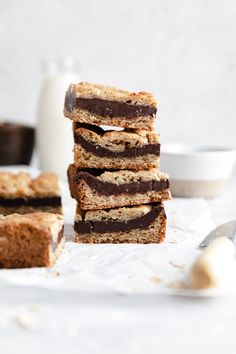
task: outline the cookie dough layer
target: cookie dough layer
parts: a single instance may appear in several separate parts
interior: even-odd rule
[[[24,205],[16,206],[18,205],[12,206],[6,206],[0,204],[0,214],[4,215],[4,216],[16,213],[19,214],[25,214],[39,212],[44,212],[58,214],[62,214],[62,209],[61,205],[59,206],[52,206],[48,205],[48,206],[43,205],[37,206]]]
[[[164,208],[160,203],[155,205],[150,205],[126,208],[112,209],[108,211],[104,210],[81,212],[78,208],[77,211],[74,228],[75,232],[74,237],[74,241],[80,243],[158,243],[164,241],[166,230],[166,216]]]
[[[75,164],[81,168],[95,168],[118,169],[133,169],[137,170],[148,169],[154,167],[159,168],[160,152],[159,135],[143,130],[126,130],[120,131],[114,130],[104,131],[102,128],[86,124],[80,124],[74,125],[74,138],[75,142],[74,155]]]
[[[156,169],[152,169],[148,171],[131,171],[125,170],[106,172],[95,170],[81,171],[77,169],[75,165],[70,165],[68,171],[68,178],[71,194],[74,199],[76,199],[81,208],[87,210],[102,209],[118,207],[124,206],[145,204],[167,200],[171,198],[169,188],[169,180],[167,175],[162,173],[158,173]]]
[[[6,268],[47,267],[52,266],[59,255],[64,243],[63,226],[62,216],[57,214],[45,213],[37,212],[39,213],[27,214],[23,215],[15,214],[4,216],[0,216],[0,268]]]
[[[138,129],[153,130],[154,121],[157,109],[156,106],[156,102],[151,94],[147,92],[131,92],[117,89],[112,87],[82,82],[78,84],[71,84],[66,93],[64,113],[66,117],[78,122],[99,125],[106,125]]]
[[[33,179],[31,177],[28,173],[22,172],[17,174],[6,172],[0,172],[0,214],[7,215],[11,213],[18,213],[22,214],[40,211],[44,211],[56,213],[62,213],[61,200],[61,196],[59,183],[59,179],[55,174],[45,173],[40,174],[37,178]]]

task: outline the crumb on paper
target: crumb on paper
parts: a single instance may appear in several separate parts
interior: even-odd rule
[[[31,329],[35,328],[35,324],[32,317],[27,314],[19,314],[21,315],[17,315],[15,319],[17,324],[22,328],[27,330],[31,330]]]
[[[181,263],[177,261],[170,261],[169,264],[176,268],[181,269],[179,270],[184,270],[185,268],[185,264]]]
[[[152,278],[151,276],[151,281],[155,283],[159,283],[162,282],[162,278],[158,276],[153,276]]]
[[[170,243],[173,244],[177,244],[178,242],[178,241],[174,239],[175,240],[171,240]]]
[[[188,287],[186,283],[182,281],[173,281],[175,282],[171,282],[168,286],[169,288],[176,289],[188,289]]]
[[[49,277],[56,277],[60,276],[60,272],[58,271],[51,270],[47,270],[47,273],[42,276]]]

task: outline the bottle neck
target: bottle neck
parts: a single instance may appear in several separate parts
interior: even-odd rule
[[[45,77],[50,77],[62,74],[78,74],[78,66],[74,59],[69,57],[61,60],[54,61],[52,60],[47,60],[42,63],[42,69]]]

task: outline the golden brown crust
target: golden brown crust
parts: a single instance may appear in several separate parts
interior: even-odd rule
[[[157,103],[152,94],[148,92],[133,92],[99,84],[95,84],[86,82],[81,82],[77,84],[71,84],[68,89],[68,91],[76,93],[76,97],[91,98],[98,98],[107,100],[124,101],[132,101],[129,103],[144,105],[148,105],[156,107]]]
[[[162,202],[171,199],[170,192],[169,190],[159,191],[160,192],[153,191],[149,191],[143,194],[139,193],[133,194],[124,194],[117,196],[113,196],[100,195],[94,191],[85,183],[81,181],[80,186],[80,190],[79,195],[77,201],[82,209],[89,210],[93,210],[109,208],[114,208],[118,207],[140,205],[147,204],[157,202]]]
[[[60,225],[62,228],[63,223],[63,219],[61,215],[57,214],[41,212],[36,212],[38,213],[32,213],[21,215],[17,214],[13,214],[6,216],[4,216],[0,215],[0,227],[4,225],[6,226],[4,227],[18,228],[20,229],[22,225],[27,225],[27,226],[36,228],[43,231],[49,231],[52,225],[52,224],[56,223]]]
[[[134,149],[144,147],[150,144],[154,144],[158,147],[160,137],[159,135],[148,131],[140,130],[126,130],[118,131],[114,130],[104,131],[100,134],[87,128],[82,127],[75,130],[76,137],[81,137],[91,144],[96,148],[104,148],[112,153],[115,152],[120,152],[129,151],[129,149]],[[160,157],[156,154],[151,154],[149,153],[144,155],[128,157],[114,157],[100,156],[91,152],[86,151],[81,144],[75,142],[74,149],[74,160],[76,165],[81,168],[124,169],[144,170],[154,167],[159,168],[159,163]]]
[[[7,172],[0,172],[0,197],[9,198],[13,199],[16,198],[40,198],[47,197],[60,196],[61,194],[58,176],[52,173],[44,173],[40,174],[37,178],[33,179],[31,177],[28,173],[24,172],[15,173]]]
[[[0,217],[0,266],[3,268],[13,268],[32,267],[51,266],[58,255],[62,247],[65,238],[62,236],[58,244],[58,237],[62,230],[63,223],[61,215],[46,213],[35,213],[22,215],[15,214]]]
[[[83,178],[76,180],[77,169],[74,164],[69,166],[68,173],[68,180],[72,197],[76,199],[81,208],[87,210],[93,210],[126,206],[139,205],[162,201],[171,199],[170,191],[169,188],[159,191],[151,190],[144,193],[123,193],[119,195],[110,195],[100,194],[94,189],[89,186]],[[113,183],[119,185],[126,183],[153,181],[151,180],[162,181],[168,179],[168,175],[162,173],[158,173],[156,169],[152,169],[147,171],[130,171],[126,170],[116,171],[106,171],[96,178],[97,181]]]
[[[140,182],[154,180],[159,181],[163,180],[167,180],[169,177],[167,174],[160,172],[157,171],[157,169],[150,169],[148,170],[144,170],[134,171],[130,170],[112,171],[106,171],[97,177],[99,181],[108,182],[118,184],[136,182]]]
[[[120,152],[126,149],[136,147],[140,147],[144,146],[148,144],[155,144],[159,143],[160,139],[160,135],[149,131],[143,130],[139,130],[135,129],[131,131],[123,130],[122,131],[112,130],[104,131],[104,134],[99,134],[94,131],[82,127],[75,130],[75,133],[81,136],[85,139],[92,143],[97,145],[108,149],[112,151],[118,151]]]
[[[152,207],[151,205],[141,205],[139,206],[127,207],[123,207],[111,209],[103,210],[89,210],[87,211],[81,210],[79,206],[77,206],[76,214],[75,219],[80,221],[83,220],[85,221],[92,220],[92,221],[97,220],[107,221],[110,220],[121,221],[125,221],[140,217],[146,214],[151,211]]]
[[[75,232],[74,237],[74,241],[78,243],[140,243],[144,244],[151,243],[158,243],[162,242],[165,238],[166,232],[166,227],[167,223],[165,213],[163,209],[156,220],[146,229],[140,230],[137,229],[126,232],[119,232],[107,233],[99,234],[101,233],[84,234]]]
[[[46,197],[56,196],[60,196],[61,194],[59,183],[59,178],[56,174],[50,173],[41,173],[37,178],[33,179],[31,185],[32,189],[34,192],[34,196],[39,197],[43,197],[48,196]]]

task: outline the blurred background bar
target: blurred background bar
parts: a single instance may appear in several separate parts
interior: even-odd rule
[[[6,118],[6,122],[0,122],[0,165],[29,165],[31,161],[34,146],[35,138],[35,129],[32,127],[24,125],[17,123],[8,123]]]

